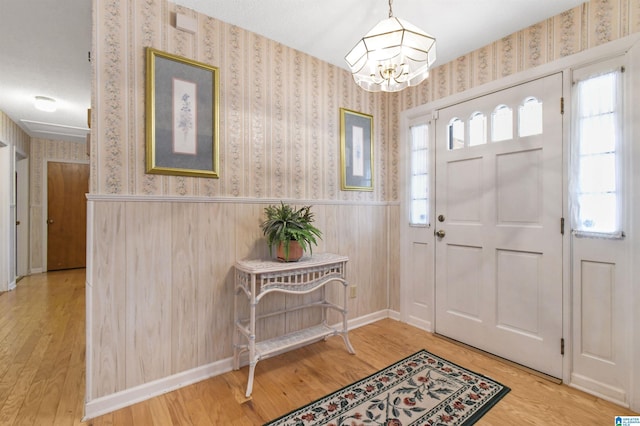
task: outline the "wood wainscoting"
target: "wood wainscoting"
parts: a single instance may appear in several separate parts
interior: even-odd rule
[[[349,335],[357,355],[348,354],[341,338],[336,337],[262,361],[257,365],[253,395],[248,399],[244,397],[248,368],[230,372],[87,421],[83,423],[85,335],[85,269],[34,274],[22,280],[15,291],[0,294],[0,424],[5,425],[186,425],[259,425],[353,382],[423,348],[462,366],[491,377],[510,387],[512,391],[479,421],[481,425],[529,424],[533,425],[564,424],[597,425],[612,424],[615,415],[635,415],[631,411],[564,385],[558,385],[520,369],[392,319],[386,319],[352,330]]]

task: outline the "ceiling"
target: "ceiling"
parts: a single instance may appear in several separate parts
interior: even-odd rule
[[[83,142],[87,131],[87,110],[90,106],[91,70],[88,55],[91,48],[91,0],[0,0],[0,108],[32,137]],[[388,0],[175,0],[176,3],[249,30],[345,69],[344,56],[377,22],[388,17]],[[396,0],[393,4],[393,14],[419,27],[437,39],[437,65],[443,64],[503,37],[581,4],[585,0]],[[58,110],[52,113],[38,111],[33,106],[34,96],[47,96],[57,100]]]
[[[85,141],[87,130],[87,110],[90,105],[91,81],[91,65],[87,58],[91,47],[91,0],[0,0],[0,109],[25,130],[30,136],[58,140]],[[51,113],[39,111],[33,107],[34,96],[45,96],[57,99],[58,111]]]

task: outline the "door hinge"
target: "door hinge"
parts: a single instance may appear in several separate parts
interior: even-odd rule
[[[561,97],[560,102],[560,113],[563,114],[564,114],[564,97]]]
[[[565,225],[565,219],[562,217],[560,220],[560,231],[562,235],[564,235]]]
[[[561,355],[564,355],[565,353],[565,343],[564,338],[561,338],[560,347]]]

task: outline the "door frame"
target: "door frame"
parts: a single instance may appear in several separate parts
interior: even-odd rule
[[[631,344],[631,355],[630,366],[632,370],[629,396],[630,409],[640,413],[640,363],[632,354],[640,354],[640,307],[640,286],[635,284],[631,290],[632,303],[629,307],[631,314],[631,323],[637,326],[630,332]],[[630,67],[635,71],[630,78],[630,99],[638,99],[640,95],[640,59],[640,45],[630,50],[629,59]],[[640,164],[640,149],[634,145],[631,149],[631,165],[630,176],[631,182],[640,182],[640,167],[635,165]],[[629,273],[633,276],[640,272],[640,246],[636,236],[630,258],[631,266]],[[636,124],[630,130],[632,140],[637,140],[640,135],[640,108],[636,107],[630,111],[629,121]],[[640,211],[640,185],[632,184],[629,192],[631,196],[631,208],[635,211]],[[630,217],[630,228],[637,233],[640,228],[640,215]]]
[[[418,114],[401,122],[402,130],[400,139],[402,148],[399,154],[400,169],[406,172],[399,175],[400,199],[400,249],[401,253],[410,249],[412,243],[409,239],[410,235],[417,233],[428,234],[430,239],[429,258],[425,260],[432,271],[435,264],[435,250],[433,234],[435,227],[435,198],[431,194],[435,194],[435,134],[434,121],[435,117],[430,114]],[[428,200],[428,210],[430,214],[430,222],[426,225],[410,225],[410,186],[411,136],[408,130],[411,125],[427,124],[429,128],[428,133],[428,151],[430,155],[428,159],[428,170],[430,194]],[[435,330],[435,304],[433,303],[427,309],[430,313],[428,318],[417,318],[411,313],[412,293],[408,291],[402,291],[402,283],[411,282],[414,275],[410,267],[412,257],[400,255],[400,281],[401,285],[399,301],[400,305],[400,321],[407,323],[430,332]],[[435,275],[433,274],[427,279],[428,287],[427,292],[434,303],[435,299]]]
[[[29,199],[30,195],[29,190],[29,166],[30,162],[27,154],[16,148],[15,157],[15,173],[18,180],[15,190],[16,194],[16,221],[20,220],[20,225],[16,225],[16,238],[15,247],[17,247],[15,256],[16,260],[16,279],[28,275],[30,267],[29,257],[30,249],[30,216],[29,207],[30,203]]]
[[[563,128],[562,133],[563,168],[562,172],[563,194],[568,192],[569,149],[571,90],[571,69],[597,60],[622,54],[640,39],[640,34],[634,34],[624,38],[527,70],[425,104],[400,112],[400,145],[406,147],[411,138],[408,130],[410,123],[423,117],[437,117],[437,110],[453,105],[559,72],[563,73],[563,91],[565,98],[565,113],[562,119]],[[570,383],[571,365],[572,330],[571,257],[571,246],[568,231],[563,235],[562,264],[562,293],[563,297],[562,308],[563,335],[565,340],[565,355],[563,361],[563,375],[562,380],[566,383]],[[407,165],[407,156],[404,150],[400,154],[400,181],[406,181]],[[640,386],[640,376],[631,385],[631,400],[638,404],[640,400],[640,391],[634,394],[634,390]],[[563,217],[568,218],[568,197],[563,196],[562,211]],[[635,347],[640,346],[640,326],[633,331]],[[435,309],[433,309],[430,318],[426,319],[435,328]],[[409,274],[405,265],[401,265],[401,276]],[[400,286],[401,298],[406,291],[406,284],[403,292],[403,281],[401,280]],[[430,290],[432,299],[435,304],[435,285]],[[407,199],[402,199],[401,211],[405,211]],[[402,250],[406,245],[401,242],[401,258],[408,257]],[[406,316],[401,305],[400,318]],[[640,363],[631,367],[636,367],[634,371],[640,371]]]
[[[90,165],[90,161],[68,160],[64,160],[52,158],[46,158],[44,161],[42,179],[42,225],[42,264],[43,272],[48,271],[48,226],[47,222],[48,216],[48,168],[50,162],[60,163],[83,164]]]

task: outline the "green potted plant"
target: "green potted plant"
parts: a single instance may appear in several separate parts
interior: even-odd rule
[[[261,223],[261,228],[269,246],[270,255],[273,256],[273,247],[276,246],[278,259],[288,262],[299,260],[302,256],[303,252],[307,250],[312,254],[312,245],[317,245],[317,239],[321,239],[321,231],[312,225],[315,217],[311,211],[311,206],[305,206],[298,208],[282,202],[280,205],[270,205],[264,209],[266,216],[266,220]]]

